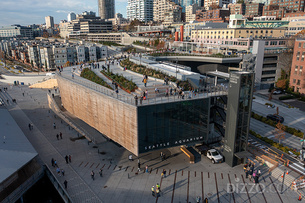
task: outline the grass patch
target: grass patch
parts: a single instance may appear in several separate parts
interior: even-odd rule
[[[92,71],[88,68],[84,68],[80,75],[80,76],[89,80],[103,86],[112,90],[113,90],[112,87],[107,84],[103,79],[99,77]]]

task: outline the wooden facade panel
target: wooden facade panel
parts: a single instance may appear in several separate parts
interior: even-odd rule
[[[60,77],[58,77],[58,84],[60,91],[62,102],[66,110],[96,129],[100,132],[121,145],[128,150],[138,156],[138,147],[137,114],[137,107],[120,101],[102,94],[78,84]]]

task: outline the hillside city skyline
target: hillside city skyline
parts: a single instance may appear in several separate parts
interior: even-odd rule
[[[67,20],[68,13],[73,12],[76,14],[79,14],[86,10],[95,12],[98,16],[98,4],[97,0],[89,0],[85,2],[78,0],[74,1],[68,0],[63,2],[58,0],[53,0],[46,2],[42,2],[34,0],[27,0],[25,5],[22,0],[17,0],[13,2],[7,1],[1,3],[0,12],[0,27],[13,25],[14,24],[26,25],[37,24],[45,24],[45,16],[53,16],[55,24],[57,24],[62,20]],[[115,0],[115,12],[123,14],[124,17],[126,17],[126,12],[127,0]]]

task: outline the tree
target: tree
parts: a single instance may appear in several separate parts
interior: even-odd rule
[[[284,52],[279,55],[279,59],[278,61],[279,67],[284,71],[281,71],[281,75],[280,79],[289,79],[291,67],[293,56],[293,52]]]
[[[275,138],[279,140],[279,145],[280,143],[280,141],[284,139],[285,139],[285,128],[286,128],[282,123],[278,122],[279,123],[275,126],[278,127],[274,129],[274,132]]]
[[[242,4],[244,3],[244,0],[238,0],[237,3]]]

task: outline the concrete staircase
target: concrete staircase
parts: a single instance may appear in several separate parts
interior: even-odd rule
[[[170,93],[170,90],[171,86],[169,85],[156,84],[152,86],[148,86],[146,87],[142,86],[138,87],[138,89],[134,92],[140,96],[143,92],[147,90],[147,94],[148,94],[147,98],[153,98],[158,97],[165,96],[166,92],[166,90],[167,88]],[[156,88],[158,88],[159,92],[159,93],[157,92],[156,94],[155,89]],[[173,89],[173,94],[174,92],[174,87]]]

